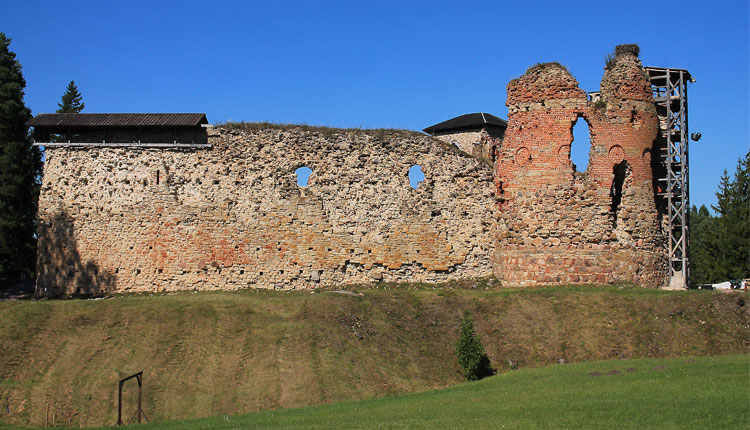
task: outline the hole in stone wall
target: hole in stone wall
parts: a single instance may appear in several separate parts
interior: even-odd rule
[[[158,169],[156,172],[156,185],[159,185],[160,183],[160,172]]]
[[[424,182],[425,178],[424,174],[420,165],[413,165],[409,170],[408,174],[410,185],[413,189],[417,189],[420,182]]]
[[[613,166],[613,180],[610,192],[611,202],[611,210],[613,214],[613,226],[617,227],[617,212],[622,200],[623,187],[627,174],[628,166],[626,161],[623,161]]]
[[[309,178],[313,171],[308,167],[304,166],[295,170],[297,177],[297,185],[300,187],[307,187],[309,182]]]
[[[573,136],[573,140],[570,151],[570,157],[576,171],[582,172],[587,170],[591,147],[590,136],[590,129],[588,124],[584,118],[579,117],[574,124],[572,131]]]

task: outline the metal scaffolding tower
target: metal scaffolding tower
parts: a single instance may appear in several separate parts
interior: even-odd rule
[[[687,82],[695,82],[687,70],[681,69],[646,67],[652,88],[660,124],[660,131],[655,148],[660,153],[651,155],[659,157],[653,160],[654,176],[657,180],[657,187],[660,210],[667,213],[666,226],[668,233],[669,288],[684,289],[689,285],[689,209],[688,143],[689,139],[688,124]]]

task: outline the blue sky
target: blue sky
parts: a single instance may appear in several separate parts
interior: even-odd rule
[[[506,84],[536,62],[559,61],[567,66],[585,91],[598,91],[606,54],[620,43],[639,43],[644,66],[687,68],[698,81],[689,87],[690,132],[700,131],[704,138],[690,147],[691,199],[696,205],[716,203],[714,193],[723,168],[733,172],[738,158],[748,152],[750,105],[750,13],[747,0],[722,2],[688,1],[669,3],[641,2],[422,2],[284,1],[204,2],[130,1],[52,2],[3,0],[0,30],[13,39],[11,49],[18,54],[27,83],[26,102],[34,114],[54,111],[67,83],[74,78],[83,94],[87,112],[205,112],[212,123],[241,120],[368,128],[391,127],[418,130],[462,113],[484,111],[506,118]]]

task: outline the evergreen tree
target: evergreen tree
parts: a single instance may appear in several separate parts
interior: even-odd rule
[[[744,158],[739,160],[734,176],[730,178],[726,169],[722,174],[717,193],[717,205],[712,206],[719,216],[713,217],[703,205],[699,210],[693,207],[690,214],[691,238],[691,279],[693,283],[716,283],[735,279],[750,278],[750,150]]]
[[[717,194],[717,205],[712,208],[720,214],[715,233],[717,244],[715,251],[718,268],[717,278],[723,281],[750,277],[750,199],[748,195],[750,186],[750,150],[744,158],[738,161],[734,177],[730,180],[726,170],[723,173]]]
[[[470,313],[467,311],[464,315],[461,325],[459,336],[456,346],[456,350],[459,363],[462,368],[464,376],[468,382],[481,379],[494,374],[494,370],[490,366],[490,361],[484,350],[481,341],[476,334]]]
[[[722,218],[726,218],[727,236],[729,237],[728,252],[729,256],[728,279],[750,278],[750,155],[750,149],[743,159],[738,160],[734,177],[730,184],[728,204],[726,215],[722,212]]]
[[[35,217],[39,186],[37,178],[41,175],[41,155],[38,149],[30,145],[27,123],[31,118],[30,110],[24,104],[23,97],[26,83],[21,72],[21,66],[9,48],[11,40],[4,33],[0,32],[0,284],[7,280],[31,277],[34,273],[36,242],[34,233],[35,227]]]
[[[734,187],[734,193],[735,197],[734,206],[734,213],[736,224],[734,227],[734,232],[738,246],[737,253],[738,259],[735,273],[737,278],[750,278],[750,149],[747,153],[738,163],[735,176]]]
[[[66,92],[62,95],[61,103],[57,103],[59,108],[55,113],[80,113],[84,109],[85,105],[82,101],[82,97],[74,81],[72,79],[66,88]]]
[[[717,232],[718,218],[711,215],[704,204],[698,210],[695,205],[691,208],[689,221],[691,234],[690,239],[691,243],[690,258],[690,264],[691,282],[694,284],[704,284],[715,283],[720,281],[718,261],[715,251],[718,247]]]

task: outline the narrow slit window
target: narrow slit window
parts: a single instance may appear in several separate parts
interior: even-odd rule
[[[611,211],[613,215],[613,227],[617,227],[617,221],[618,210],[622,201],[623,191],[623,187],[625,183],[628,172],[628,164],[624,161],[613,166],[613,180],[610,192],[611,202]]]
[[[576,171],[581,172],[587,171],[591,146],[590,133],[590,129],[588,124],[584,118],[579,117],[573,127],[572,131],[573,139],[570,150],[570,157]]]

